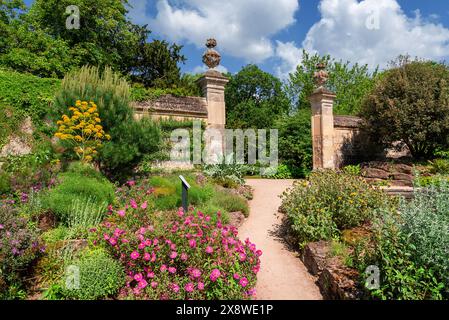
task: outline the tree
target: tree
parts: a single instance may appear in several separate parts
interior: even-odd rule
[[[256,65],[248,65],[234,76],[232,76],[226,88],[225,95],[227,110],[227,125],[231,128],[271,128],[277,118],[288,113],[290,104],[287,95],[283,89],[282,82],[272,75],[261,70]]]
[[[40,29],[56,39],[62,39],[66,41],[71,49],[72,55],[79,66],[86,65],[104,66],[109,64],[114,70],[123,71],[131,61],[127,53],[135,53],[140,35],[138,31],[126,17],[128,0],[36,0],[31,7],[27,19],[36,29]],[[70,29],[66,27],[66,21],[69,15],[66,11],[66,7],[76,5],[80,11],[80,29]]]
[[[148,86],[177,87],[180,81],[180,70],[177,64],[185,62],[185,58],[181,53],[181,46],[158,40],[147,42],[151,32],[144,26],[135,25],[127,17],[129,4],[127,0],[36,0],[28,12],[22,0],[0,0],[0,31],[2,35],[0,42],[0,64],[21,72],[26,72],[45,77],[55,77],[62,78],[68,71],[87,65],[98,66],[102,68],[106,66]],[[66,21],[69,15],[66,11],[67,6],[78,6],[80,13],[80,29],[66,27]]]
[[[379,77],[373,90],[366,98],[363,103],[361,115],[365,118],[366,122],[365,128],[374,141],[386,147],[390,147],[394,142],[401,141],[407,145],[414,157],[421,158],[431,158],[436,149],[447,149],[449,145],[449,71],[447,65],[424,61],[411,61],[406,57],[399,57],[392,68]]]
[[[77,100],[94,101],[98,107],[98,111],[104,131],[111,136],[111,140],[105,143],[99,153],[100,168],[107,174],[115,177],[126,175],[140,162],[145,155],[158,151],[161,144],[160,128],[151,120],[138,121],[133,118],[133,112],[130,106],[130,87],[128,83],[110,68],[105,68],[104,71],[96,67],[83,67],[78,71],[70,72],[63,80],[61,88],[56,95],[54,106],[55,116],[59,118],[71,106],[75,105]]]
[[[292,101],[294,109],[310,108],[309,96],[314,91],[314,81],[313,77],[318,63],[326,63],[329,74],[329,79],[327,85],[328,88],[337,94],[337,99],[334,108],[334,114],[353,115],[358,113],[364,96],[372,89],[374,81],[373,80],[377,74],[377,69],[371,73],[366,65],[352,64],[349,62],[336,61],[328,55],[322,56],[317,54],[311,55],[305,51],[303,51],[302,61],[294,73],[291,73],[289,77],[288,92]]]
[[[312,151],[311,128],[311,111],[308,109],[300,109],[294,114],[285,116],[277,120],[274,127],[279,130],[279,156],[280,160],[283,164],[287,165],[294,178],[302,178],[308,174],[312,169]]]
[[[169,88],[179,85],[181,76],[181,72],[178,63],[187,61],[186,59],[181,53],[182,46],[174,44],[171,45],[165,41],[155,40],[150,43],[143,43],[138,50],[135,64],[131,69],[132,79],[143,84],[147,87]]]

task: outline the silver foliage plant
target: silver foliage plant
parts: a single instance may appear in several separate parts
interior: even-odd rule
[[[447,285],[449,285],[449,182],[441,180],[438,184],[416,191],[415,198],[409,202],[402,201],[399,210],[400,215],[398,222],[403,233],[407,236],[413,252],[413,260],[426,267],[432,268]]]

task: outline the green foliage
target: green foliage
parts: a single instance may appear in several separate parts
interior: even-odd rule
[[[273,170],[269,170],[272,168],[268,168],[264,173],[263,176],[264,178],[277,179],[290,179],[292,178],[292,174],[288,166],[284,164],[281,164],[276,167],[278,168],[273,168]]]
[[[63,288],[62,293],[63,297],[68,299],[89,300],[95,300],[109,297],[117,293],[120,288],[125,284],[125,275],[124,270],[118,261],[113,259],[103,249],[96,249],[92,250],[87,250],[77,259],[71,262],[71,264],[79,268],[79,289],[66,288],[65,283],[60,286]]]
[[[337,94],[337,99],[334,106],[334,114],[354,115],[359,112],[363,98],[372,88],[374,83],[373,78],[377,77],[377,70],[372,73],[369,72],[367,65],[351,64],[350,62],[336,61],[329,56],[319,56],[318,54],[312,55],[305,51],[303,51],[301,63],[297,68],[295,72],[290,74],[288,89],[289,94],[294,104],[294,109],[303,109],[310,110],[311,107],[309,97],[314,89],[314,80],[313,78],[317,63],[326,63],[329,74],[329,79],[327,83],[328,88]]]
[[[340,231],[359,226],[373,217],[378,209],[388,205],[383,192],[370,186],[361,178],[351,175],[329,171],[311,173],[309,181],[297,182],[293,188],[287,191],[283,195],[282,209],[287,215],[293,230],[301,246],[311,241],[328,240],[339,235]]]
[[[353,267],[353,260],[349,247],[343,242],[338,241],[336,240],[332,240],[330,245],[330,249],[329,253],[331,257],[338,257],[346,267]]]
[[[0,69],[0,108],[3,112],[0,112],[0,125],[2,129],[0,132],[0,147],[4,145],[8,136],[16,132],[21,123],[27,116],[31,117],[34,126],[38,132],[48,132],[44,120],[49,112],[54,93],[60,85],[60,81],[52,79],[46,79],[40,78],[30,75],[9,71],[4,69]]]
[[[139,121],[131,121],[118,124],[111,132],[112,140],[105,143],[101,152],[101,165],[104,170],[109,173],[116,176],[127,174],[147,155],[155,153],[160,149],[161,143],[161,134],[158,125],[152,119],[146,118]]]
[[[435,151],[445,149],[449,146],[448,136],[449,132],[449,69],[444,65],[431,62],[411,61],[406,57],[400,57],[393,69],[387,71],[377,81],[375,87],[364,101],[361,114],[366,120],[366,130],[374,141],[388,148],[394,141],[402,141],[408,146],[413,156],[425,158],[432,157]]]
[[[153,195],[153,199],[156,210],[172,210],[181,207],[181,196],[182,190],[179,178],[175,175],[170,175],[166,176],[154,176],[149,178],[149,185],[156,189]],[[201,185],[197,184],[194,177],[190,175],[184,175],[191,186],[189,190],[189,205],[198,206],[207,202],[212,198],[214,191],[212,184]]]
[[[38,257],[41,248],[38,239],[38,231],[35,225],[34,225],[24,217],[20,217],[17,211],[13,208],[4,204],[0,204],[0,294],[0,299],[4,299],[17,298],[17,294],[14,294],[13,291],[20,291],[23,279],[22,276],[31,263]]]
[[[98,68],[92,67],[84,67],[78,71],[67,75],[62,83],[62,88],[56,96],[55,108],[59,117],[66,111],[68,107],[75,104],[76,100],[94,101],[97,105],[105,132],[111,135],[111,140],[103,145],[103,149],[100,152],[99,159],[102,169],[109,174],[114,175],[126,174],[148,154],[155,152],[159,149],[160,141],[160,135],[158,127],[149,119],[138,121],[134,120],[132,110],[130,106],[130,87],[125,80],[107,67],[101,75]]]
[[[292,174],[293,177],[298,178],[306,177],[310,172],[312,168],[312,150],[311,127],[311,116],[310,109],[301,109],[291,116],[286,116],[281,118],[276,122],[275,127],[278,131],[279,139],[279,156],[280,160],[283,164],[287,165]]]
[[[159,88],[146,88],[140,85],[134,85],[131,90],[131,95],[132,101],[148,101],[155,100],[165,95],[171,95],[179,97],[192,96],[201,96],[201,92],[195,89],[195,87],[189,88],[184,87],[176,88],[165,88],[167,89]]]
[[[44,77],[60,77],[72,67],[73,61],[70,57],[70,49],[67,43],[62,39],[52,37],[39,28],[35,28],[30,22],[26,13],[26,7],[22,1],[8,1],[0,2],[0,32],[3,36],[0,40],[0,65],[14,69],[21,72],[27,72]]]
[[[289,101],[286,94],[283,89],[282,82],[272,75],[261,70],[256,65],[248,65],[235,75],[231,77],[230,81],[226,87],[225,96],[227,111],[227,126],[230,128],[261,128],[271,128],[277,118],[287,113],[289,109]]]
[[[343,171],[344,173],[356,176],[361,176],[361,169],[360,165],[348,165],[343,168]]]
[[[445,159],[436,159],[430,162],[431,167],[430,172],[436,174],[449,174],[449,160]]]
[[[249,214],[249,209],[247,201],[244,198],[225,190],[216,190],[212,199],[211,198],[211,203],[219,209],[216,211],[209,211],[203,210],[203,212],[215,212],[220,211],[223,213],[238,212],[242,212],[247,218]]]
[[[168,88],[173,87],[180,83],[180,68],[178,67],[178,63],[187,61],[186,59],[181,53],[182,46],[171,44],[165,41],[155,40],[150,43],[146,43],[140,46],[138,58],[136,64],[132,69],[132,79],[137,82],[142,83],[144,86],[149,87]]]
[[[437,175],[423,176],[418,175],[415,179],[414,183],[416,188],[417,187],[421,187],[438,186],[447,182],[449,182],[449,177],[444,175],[436,174]]]
[[[244,184],[243,173],[243,169],[244,169],[242,165],[221,163],[220,164],[210,165],[205,165],[203,169],[204,174],[214,179],[214,181],[225,187],[236,187],[240,185]]]
[[[71,206],[70,210],[70,214],[67,218],[67,224],[70,229],[74,229],[81,228],[86,230],[90,227],[98,225],[103,219],[108,206],[108,202],[104,202],[99,205],[95,198],[90,197],[86,199],[74,199]]]
[[[0,3],[0,32],[3,36],[0,40],[0,65],[6,66],[21,72],[26,72],[45,77],[63,77],[65,73],[85,65],[90,65],[102,67],[109,66],[125,75],[148,86],[153,85],[164,87],[184,85],[184,81],[181,79],[178,64],[184,62],[185,58],[180,52],[183,47],[158,40],[148,42],[149,31],[146,26],[133,25],[127,14],[130,5],[127,0],[100,0],[94,2],[90,0],[35,0],[28,11],[22,0],[8,1]],[[80,29],[66,29],[66,21],[69,15],[65,8],[75,4],[80,10]]]
[[[59,169],[58,161],[49,141],[43,141],[36,145],[32,154],[20,156],[10,156],[3,159],[4,163],[1,170],[2,171],[0,175],[5,187],[3,193],[7,193],[8,185],[10,190],[18,193],[23,192],[28,193],[31,187],[43,187],[50,186]],[[0,195],[2,192],[0,188]]]
[[[417,263],[414,260],[411,253],[415,245],[409,238],[410,234],[406,233],[402,228],[398,217],[389,213],[381,219],[376,228],[375,239],[375,263],[381,270],[380,288],[371,292],[372,296],[381,299],[390,299],[405,300],[442,299],[442,290],[444,286],[436,277],[433,270]]]
[[[75,217],[71,217],[78,211],[73,206],[80,203],[89,203],[88,208],[93,210],[86,213],[91,216],[87,218],[89,222],[93,222],[97,220],[98,213],[98,209],[103,207],[107,204],[113,203],[114,197],[114,188],[112,184],[104,178],[100,179],[82,175],[78,172],[68,172],[60,174],[57,179],[61,181],[55,188],[48,191],[43,197],[42,201],[44,207],[50,210],[54,213],[66,224],[73,223]],[[77,213],[81,214],[85,210],[81,210]]]

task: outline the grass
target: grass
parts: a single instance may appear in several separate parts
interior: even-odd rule
[[[188,196],[189,204],[199,210],[207,214],[214,214],[218,212],[222,213],[225,223],[229,220],[228,214],[231,212],[240,211],[247,217],[249,210],[246,199],[228,190],[216,185],[209,180],[201,186],[197,183],[193,174],[186,173],[184,176],[191,187],[188,192]],[[167,175],[163,176],[154,176],[150,178],[149,183],[155,189],[151,200],[154,204],[154,208],[159,211],[172,210],[181,207],[181,193],[182,195],[181,183],[177,175]]]

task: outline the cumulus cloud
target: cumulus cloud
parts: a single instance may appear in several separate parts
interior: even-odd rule
[[[217,39],[220,51],[238,58],[243,58],[248,62],[259,63],[274,55],[275,49],[272,38],[275,34],[289,26],[295,22],[294,15],[299,7],[298,0],[229,0],[225,1],[219,0],[178,0],[174,1],[164,0],[158,0],[156,4],[157,13],[149,21],[149,26],[151,30],[173,41],[185,41],[193,44],[200,48],[204,46],[206,38],[213,37]],[[139,1],[133,0],[134,3]]]
[[[302,45],[307,51],[328,54],[336,58],[366,64],[373,68],[378,65],[385,67],[389,61],[401,54],[407,54],[424,58],[438,60],[449,56],[449,29],[434,21],[435,17],[425,20],[421,16],[417,10],[414,17],[409,17],[404,13],[396,0],[322,0],[320,4],[321,20],[313,25],[309,31]]]
[[[302,57],[302,49],[298,48],[294,42],[286,42],[276,41],[276,50],[275,55],[280,61],[275,68],[275,75],[284,80],[288,78],[289,73],[295,72],[297,66],[301,63]]]
[[[206,67],[208,66],[202,65],[194,68],[192,72],[194,74],[201,74],[205,72],[210,68]],[[216,70],[224,74],[228,72],[227,68],[221,65],[213,69]]]

